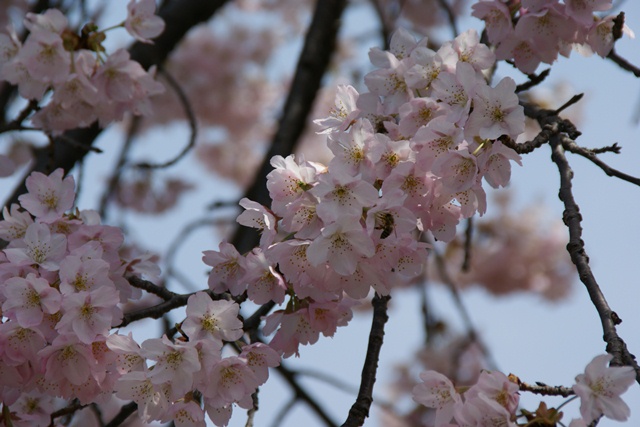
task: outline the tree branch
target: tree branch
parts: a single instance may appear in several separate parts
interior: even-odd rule
[[[376,380],[376,375],[380,351],[383,343],[384,331],[384,327],[388,319],[387,306],[390,296],[380,296],[376,293],[372,301],[373,309],[373,314],[372,325],[369,337],[369,342],[362,373],[359,392],[355,402],[350,409],[348,417],[341,427],[351,427],[362,426],[365,420],[369,415],[369,410],[373,400],[372,394],[374,385]]]
[[[563,215],[563,221],[568,228],[570,237],[567,248],[572,260],[578,271],[580,279],[585,286],[600,318],[604,334],[603,338],[607,345],[607,352],[613,355],[612,365],[625,365],[632,366],[636,372],[636,379],[640,384],[640,367],[633,356],[629,352],[624,341],[617,334],[616,327],[621,321],[617,314],[610,308],[589,266],[589,259],[584,248],[584,243],[581,238],[582,230],[581,222],[582,218],[577,204],[574,199],[572,192],[572,183],[573,173],[565,156],[560,137],[555,135],[550,142],[552,153],[551,159],[557,165],[560,176],[560,186],[559,197],[565,207]]]

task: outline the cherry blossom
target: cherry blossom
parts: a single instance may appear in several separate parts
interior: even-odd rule
[[[184,344],[172,343],[165,334],[161,339],[148,339],[142,343],[142,355],[146,358],[157,361],[149,373],[148,377],[154,385],[170,384],[172,398],[177,399],[181,397],[193,387],[194,376],[201,368],[201,366],[196,349],[188,343]]]
[[[65,255],[67,244],[67,240],[65,236],[57,233],[52,234],[47,225],[40,223],[33,223],[27,228],[24,239],[15,241],[12,246],[4,251],[10,262],[19,266],[26,265],[36,264],[47,270],[54,271],[58,271],[60,261]]]
[[[0,289],[4,295],[5,300],[2,306],[2,311],[3,315],[17,320],[19,325],[26,328],[39,325],[42,321],[44,313],[53,314],[60,310],[61,300],[60,293],[49,285],[48,281],[38,277],[34,273],[29,273],[26,278],[15,277],[8,279]]]
[[[187,305],[187,317],[183,323],[182,328],[187,335],[193,340],[198,340],[208,338],[213,338],[219,340],[234,341],[240,338],[243,334],[242,327],[242,323],[238,318],[239,306],[233,302],[223,300],[213,301],[208,294],[202,292],[190,295]]]
[[[435,422],[435,426],[441,426],[451,421],[457,405],[461,404],[462,400],[460,396],[449,379],[445,376],[435,371],[427,371],[420,374],[421,383],[417,385],[413,388],[413,399],[417,402],[427,407],[436,409]]]
[[[595,357],[587,366],[584,373],[576,376],[576,383],[573,387],[574,392],[580,397],[580,412],[584,420],[589,424],[603,415],[616,421],[624,421],[630,416],[630,410],[628,406],[620,397],[635,381],[635,370],[629,366],[607,366],[614,356],[606,354]]]
[[[147,43],[152,43],[150,39],[155,38],[163,32],[165,26],[163,19],[155,15],[156,4],[155,0],[131,0],[127,6],[127,17],[124,24],[127,31],[138,40]]]
[[[75,184],[73,177],[69,176],[63,179],[64,173],[63,169],[58,168],[51,175],[47,176],[39,172],[34,172],[27,178],[26,183],[28,193],[20,196],[19,199],[21,205],[42,222],[50,223],[62,217],[63,213],[72,208],[75,196],[74,190]]]

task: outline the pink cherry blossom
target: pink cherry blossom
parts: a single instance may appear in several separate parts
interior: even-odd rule
[[[245,264],[245,258],[240,255],[234,246],[226,242],[221,242],[219,246],[220,251],[215,251],[211,250],[203,252],[203,262],[213,268],[209,276],[208,284],[210,289],[219,293],[229,290],[232,295],[240,295],[246,288],[246,284],[242,279],[246,273]]]
[[[484,44],[479,42],[479,35],[475,29],[471,29],[462,33],[455,38],[453,42],[445,42],[438,51],[443,60],[444,64],[448,66],[452,72],[456,67],[457,61],[469,63],[477,71],[481,71],[490,68],[495,62],[495,56],[491,50]]]
[[[472,16],[476,17],[485,21],[487,34],[489,41],[495,45],[506,39],[509,35],[513,33],[513,28],[510,11],[505,3],[500,0],[482,0],[472,5]]]
[[[69,176],[63,179],[64,172],[60,167],[51,174],[47,176],[39,172],[33,172],[26,180],[26,185],[28,193],[20,196],[19,199],[21,205],[42,222],[50,223],[62,217],[63,213],[72,208],[75,196],[74,190],[75,184],[73,177]]]
[[[262,205],[246,198],[242,198],[239,203],[245,210],[238,216],[237,221],[240,224],[249,227],[258,229],[261,234],[260,245],[263,247],[267,247],[274,242],[277,232],[277,222],[273,213]]]
[[[41,14],[27,13],[24,22],[25,27],[32,32],[48,32],[57,34],[61,34],[68,24],[67,18],[65,16],[60,10],[53,8],[47,10]]]
[[[307,250],[307,256],[312,265],[317,266],[325,262],[340,275],[349,275],[355,272],[357,264],[362,257],[367,258],[372,257],[375,253],[375,248],[370,236],[366,233],[362,226],[357,222],[347,220],[330,224],[323,229],[321,235],[313,241]]]
[[[3,216],[4,220],[0,222],[0,238],[8,241],[23,238],[29,225],[33,223],[33,219],[29,213],[25,211],[21,211],[19,205],[15,204],[11,204],[11,210],[9,211],[6,206],[3,209]]]
[[[59,268],[59,262],[64,257],[67,246],[67,240],[64,235],[58,234],[52,234],[47,225],[40,223],[32,223],[26,230],[24,239],[14,241],[11,247],[4,250],[9,261],[13,264],[20,266],[36,264],[45,269],[51,271],[57,271]]]
[[[25,328],[20,326],[18,322],[5,322],[0,325],[0,348],[3,348],[3,360],[4,364],[15,366],[28,362],[34,366],[38,366],[40,362],[40,356],[37,354],[48,344],[42,333],[38,329],[32,328]]]
[[[204,417],[204,411],[201,407],[200,404],[192,400],[185,400],[174,402],[164,416],[159,419],[163,422],[172,422],[177,427],[205,427],[206,425]]]
[[[131,0],[127,6],[128,13],[124,24],[127,31],[138,40],[147,43],[152,43],[150,39],[154,38],[161,34],[165,27],[163,19],[155,15],[156,4],[156,0]]]
[[[132,400],[137,403],[139,407],[138,412],[143,422],[148,422],[152,420],[159,419],[165,414],[169,407],[170,403],[162,391],[160,386],[152,383],[146,372],[140,371],[132,371],[120,377],[115,387],[115,395],[122,399]]]
[[[323,130],[319,133],[323,134],[328,133],[335,129],[342,131],[346,131],[351,126],[358,116],[360,112],[356,105],[359,94],[353,86],[349,85],[338,85],[335,98],[335,106],[331,109],[327,118],[314,120],[314,123],[322,127]]]
[[[414,387],[412,392],[413,400],[425,406],[436,410],[435,421],[435,426],[440,426],[452,420],[456,405],[462,404],[462,399],[454,387],[453,383],[445,376],[435,371],[426,371],[419,374],[422,382]]]
[[[495,139],[504,134],[515,138],[524,131],[524,112],[523,107],[519,105],[518,97],[515,93],[515,80],[505,76],[494,89],[488,86],[480,86],[473,101],[474,107],[465,128],[465,135],[470,139],[477,135],[484,139]]]
[[[16,320],[23,327],[27,328],[39,325],[42,321],[44,313],[53,314],[57,312],[60,308],[61,302],[61,297],[58,291],[50,286],[47,280],[37,277],[34,273],[29,273],[26,278],[16,277],[8,279],[1,288],[5,298],[2,308],[3,315]]]
[[[49,83],[58,83],[64,81],[70,72],[71,58],[71,53],[65,50],[62,38],[58,34],[50,32],[38,31],[30,34],[18,55],[19,60],[25,65],[31,77],[39,81]]]
[[[378,198],[377,190],[369,183],[361,179],[361,176],[351,176],[341,170],[328,174],[324,174],[320,177],[320,181],[310,192],[320,198],[321,202],[318,204],[317,209],[318,216],[324,221],[334,221],[339,218],[344,216],[357,217],[361,217],[363,208],[372,206]]]
[[[270,347],[281,353],[284,358],[294,355],[299,356],[298,349],[300,344],[304,345],[316,343],[319,337],[319,331],[314,330],[310,325],[309,314],[308,309],[304,308],[291,313],[286,313],[280,310],[273,313],[266,317],[266,321],[263,330],[264,334],[268,335],[276,332],[269,344]]]
[[[565,0],[565,11],[568,16],[574,19],[583,25],[590,26],[593,22],[593,12],[598,11],[603,11],[611,9],[612,5],[612,0]]]
[[[161,339],[148,339],[142,343],[142,355],[146,358],[157,361],[148,375],[148,377],[154,385],[161,385],[170,382],[172,398],[176,399],[181,397],[193,387],[194,376],[201,368],[201,366],[196,349],[192,344],[187,343],[183,344],[171,342],[165,334]]]
[[[91,351],[90,345],[80,342],[78,338],[70,333],[64,335],[60,335],[53,341],[51,345],[40,351],[41,361],[42,365],[45,369],[45,378],[54,383],[58,383],[63,390],[71,385],[79,386],[86,382],[93,375],[97,365]]]
[[[433,172],[441,178],[443,193],[455,193],[467,190],[475,183],[477,177],[478,171],[477,159],[465,148],[460,150],[448,152],[437,159],[434,163],[433,168]]]
[[[275,266],[266,257],[263,251],[259,248],[255,248],[247,255],[246,262],[246,274],[243,279],[247,285],[247,293],[250,299],[258,304],[264,304],[271,301],[281,304],[284,300],[287,286],[285,281],[281,274],[276,271]]]
[[[208,387],[202,391],[209,403],[215,407],[221,407],[241,400],[252,394],[260,383],[243,358],[233,356],[221,359],[212,369],[209,379]]]
[[[340,169],[346,171],[349,175],[354,176],[360,174],[363,176],[369,176],[373,167],[372,163],[367,155],[370,145],[369,143],[373,137],[374,132],[370,122],[365,120],[356,122],[352,127],[350,132],[342,131],[334,132],[327,138],[327,145],[334,155],[329,165],[330,170]]]
[[[280,363],[280,355],[270,347],[263,343],[257,342],[243,347],[239,357],[245,359],[248,367],[252,370],[257,380],[258,380],[261,385],[267,381],[269,374],[268,368],[278,366]]]
[[[60,268],[59,272],[60,278],[60,291],[64,294],[69,294],[82,291],[92,291],[102,287],[109,288],[114,288],[114,282],[109,278],[110,268],[108,263],[102,259],[98,258],[91,258],[83,259],[79,256],[69,255],[60,264]]]
[[[190,296],[187,303],[187,317],[182,325],[183,331],[188,335],[191,340],[212,339],[230,341],[234,341],[240,338],[243,334],[242,323],[238,318],[239,306],[232,301],[222,300],[213,301],[207,293],[200,292]]]
[[[608,354],[604,354],[595,357],[587,366],[584,373],[576,376],[576,383],[573,387],[574,392],[580,397],[580,413],[586,422],[590,423],[603,415],[617,421],[626,421],[631,413],[629,407],[620,397],[635,381],[635,370],[629,366],[607,366],[614,356]]]
[[[122,314],[120,310],[117,306],[119,299],[117,291],[113,288],[109,287],[100,287],[90,292],[84,291],[67,295],[66,294],[62,304],[64,314],[55,328],[62,334],[68,333],[71,334],[75,333],[81,342],[88,344],[92,343],[98,335],[106,335],[111,326],[116,325],[121,321]]]
[[[295,156],[291,155],[285,158],[281,156],[274,156],[270,162],[275,169],[267,175],[267,186],[272,202],[272,208],[275,213],[282,216],[286,213],[286,208],[287,204],[293,202],[312,186],[315,180],[316,173],[316,169],[307,164],[298,164],[295,160]]]
[[[146,365],[145,360],[141,355],[141,348],[133,338],[131,332],[127,335],[113,334],[106,338],[106,346],[114,353],[117,355],[116,362],[119,374],[125,374],[134,371],[144,371]]]
[[[483,371],[480,376],[476,384],[469,389],[465,394],[465,399],[469,400],[481,395],[485,396],[490,399],[496,402],[506,409],[509,413],[514,414],[518,406],[519,400],[519,386],[513,382],[511,382],[507,376],[501,372],[497,371]]]

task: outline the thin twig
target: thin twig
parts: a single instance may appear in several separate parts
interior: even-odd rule
[[[318,403],[314,398],[310,396],[302,386],[298,383],[296,375],[283,364],[275,368],[282,376],[292,389],[295,394],[295,400],[301,400],[308,404],[312,411],[324,422],[327,427],[337,427],[337,424],[331,419],[327,413]]]
[[[615,177],[633,184],[640,186],[640,178],[629,175],[611,167],[596,156],[596,150],[590,150],[577,145],[572,139],[565,137],[560,138],[563,148],[567,151],[577,154],[589,160],[602,169],[605,174],[611,177]],[[599,151],[602,152],[603,148]],[[611,147],[605,147],[606,149]]]
[[[175,164],[183,158],[188,152],[192,150],[195,145],[197,137],[197,123],[194,111],[187,96],[179,84],[167,70],[163,68],[159,68],[159,72],[163,75],[169,85],[176,93],[182,105],[186,115],[190,130],[190,134],[188,143],[176,157],[166,162],[157,164],[144,163],[138,163],[135,167],[146,169],[156,169],[169,167]]]
[[[550,386],[540,382],[536,382],[536,385],[533,385],[523,382],[518,378],[510,374],[510,378],[515,378],[519,387],[521,391],[525,391],[545,396],[559,396],[566,397],[571,396],[576,394],[571,388],[560,386]]]
[[[623,69],[632,73],[636,77],[640,77],[640,68],[632,64],[617,54],[613,48],[610,53],[606,57],[611,60]]]
[[[584,247],[584,243],[581,237],[582,233],[581,216],[578,206],[574,199],[572,192],[572,183],[573,173],[566,158],[560,138],[556,136],[551,139],[550,143],[552,150],[552,161],[557,165],[560,176],[560,186],[559,197],[564,205],[563,221],[568,228],[570,237],[567,248],[572,260],[578,271],[580,279],[585,286],[598,313],[604,333],[603,338],[607,345],[606,351],[613,356],[612,365],[625,365],[632,366],[636,372],[636,379],[640,384],[640,367],[633,356],[629,352],[624,341],[617,334],[616,327],[621,321],[617,314],[611,309],[592,272],[589,265],[589,260]]]
[[[515,92],[518,93],[528,90],[537,85],[543,82],[550,73],[551,68],[543,70],[539,75],[533,74],[528,74],[529,81],[516,86]]]
[[[388,319],[387,306],[391,296],[381,296],[376,293],[372,301],[373,309],[373,316],[367,351],[361,377],[360,388],[355,402],[350,409],[347,420],[343,423],[342,427],[351,427],[362,426],[365,420],[369,415],[369,410],[373,401],[373,388],[376,380],[376,376],[380,352],[383,342],[384,334],[384,327]]]
[[[254,418],[256,413],[259,408],[259,403],[258,398],[259,388],[251,395],[253,404],[251,408],[247,410],[247,420],[245,424],[245,427],[253,427],[254,425]]]

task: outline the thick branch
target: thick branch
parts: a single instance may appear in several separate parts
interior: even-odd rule
[[[270,201],[269,195],[266,185],[266,176],[271,170],[270,159],[276,155],[286,156],[293,152],[296,144],[306,125],[308,116],[318,91],[321,85],[321,81],[329,65],[335,46],[342,13],[346,4],[346,0],[318,0],[312,21],[308,30],[293,80],[276,133],[273,138],[269,149],[252,185],[244,196],[263,205],[269,205]],[[240,226],[232,240],[240,253],[247,252],[258,244],[259,237],[255,230]]]
[[[581,238],[582,230],[581,222],[582,218],[577,204],[574,199],[572,192],[572,183],[573,173],[566,158],[560,139],[556,136],[550,140],[552,151],[552,161],[557,165],[560,176],[560,189],[559,196],[565,207],[562,219],[569,230],[570,239],[567,248],[572,260],[578,271],[580,279],[586,287],[592,302],[596,308],[601,322],[604,334],[603,338],[607,344],[607,352],[613,355],[612,365],[628,365],[635,368],[637,381],[640,382],[640,367],[637,363],[634,356],[629,353],[625,343],[617,334],[616,327],[621,321],[617,314],[610,308],[589,266],[589,260],[584,248],[584,243]]]
[[[373,314],[372,325],[369,337],[369,341],[361,378],[361,382],[359,392],[355,402],[350,409],[348,417],[342,427],[351,427],[362,426],[365,420],[369,415],[369,410],[373,400],[372,394],[374,385],[376,380],[376,375],[380,351],[383,343],[384,333],[384,326],[388,320],[387,307],[390,296],[380,296],[376,294],[373,299]]]

